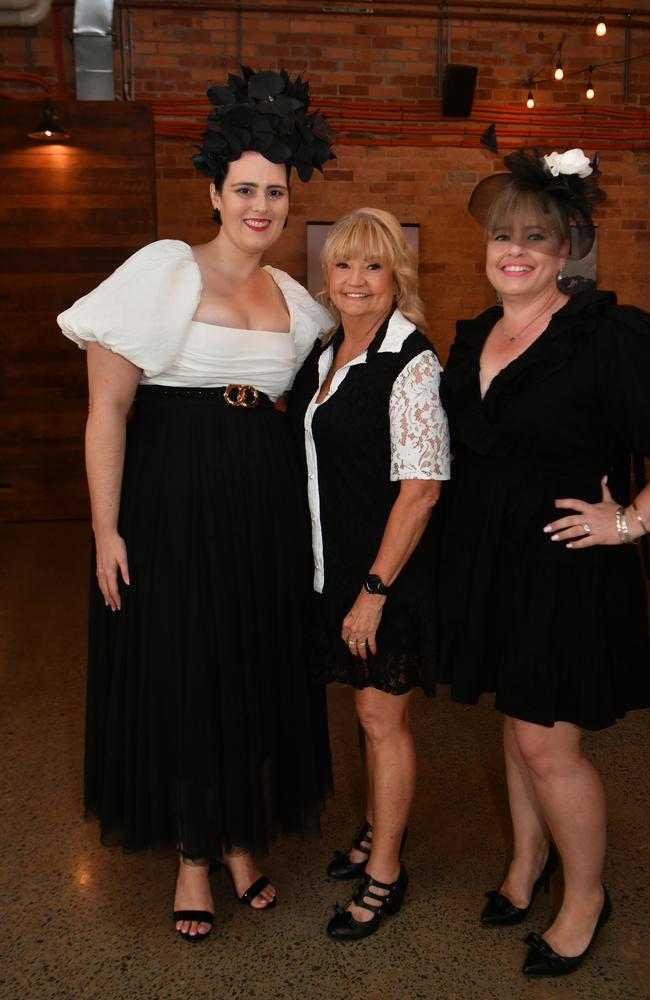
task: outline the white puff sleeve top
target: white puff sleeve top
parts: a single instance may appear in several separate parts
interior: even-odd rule
[[[247,382],[275,399],[287,389],[318,336],[331,327],[331,317],[300,284],[283,271],[269,266],[265,268],[283,293],[290,316],[290,332],[241,330],[193,321],[201,294],[201,273],[189,245],[181,241],[163,240],[146,246],[137,252],[96,288],[59,315],[58,321],[63,333],[83,349],[88,342],[95,342],[127,359],[143,371],[142,383],[207,387]]]

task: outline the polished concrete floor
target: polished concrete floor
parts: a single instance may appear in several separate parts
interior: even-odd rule
[[[323,874],[331,849],[344,847],[361,815],[361,778],[351,701],[345,689],[331,691],[331,727],[337,791],[324,816],[322,841],[282,841],[263,865],[279,888],[280,905],[264,915],[238,905],[223,874],[214,876],[219,915],[210,940],[194,948],[176,938],[169,915],[175,870],[174,859],[128,855],[99,846],[95,824],[83,822],[81,802],[85,612],[89,527],[79,523],[0,525],[0,657],[2,664],[2,794],[0,810],[3,932],[0,936],[0,1000],[254,1000],[393,1000],[480,1000],[484,998],[567,998],[621,1000],[650,997],[650,712],[636,713],[613,729],[587,739],[587,748],[604,773],[611,810],[611,836],[606,875],[615,913],[581,970],[567,979],[527,982],[520,974],[525,929],[542,930],[549,920],[559,886],[557,877],[550,897],[539,898],[526,925],[495,932],[476,923],[483,890],[497,885],[506,857],[507,824],[497,718],[487,705],[472,709],[451,704],[443,693],[434,701],[416,700],[414,718],[420,763],[418,793],[405,860],[412,879],[404,909],[368,941],[347,945],[330,943],[323,928],[343,890]]]

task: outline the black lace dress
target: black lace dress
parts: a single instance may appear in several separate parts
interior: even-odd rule
[[[650,705],[650,655],[646,598],[637,546],[596,546],[574,551],[552,541],[542,528],[560,515],[553,502],[561,498],[601,499],[600,478],[607,474],[612,495],[622,504],[629,501],[630,453],[650,455],[650,317],[636,308],[617,306],[613,293],[586,292],[577,295],[554,315],[546,331],[527,350],[495,377],[482,400],[480,395],[479,363],[482,346],[502,310],[493,307],[473,321],[461,322],[442,380],[441,395],[449,416],[453,455],[451,484],[445,494],[440,568],[441,668],[456,700],[473,704],[482,692],[496,692],[495,707],[509,716],[544,725],[566,720],[588,729],[604,728],[631,709]]]

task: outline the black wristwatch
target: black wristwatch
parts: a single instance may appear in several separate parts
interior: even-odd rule
[[[367,577],[363,585],[367,593],[374,595],[381,595],[385,596],[389,594],[389,588],[384,584],[379,575],[371,573]]]

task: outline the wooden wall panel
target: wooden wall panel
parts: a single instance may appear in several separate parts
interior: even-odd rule
[[[128,103],[57,101],[57,112],[72,137],[64,144],[50,146],[27,139],[27,131],[37,123],[43,107],[38,102],[2,100],[0,122],[0,520],[61,519],[89,516],[83,461],[83,435],[87,402],[85,354],[60,334],[55,315],[93,287],[135,250],[156,238],[156,202],[153,131],[150,106]]]

